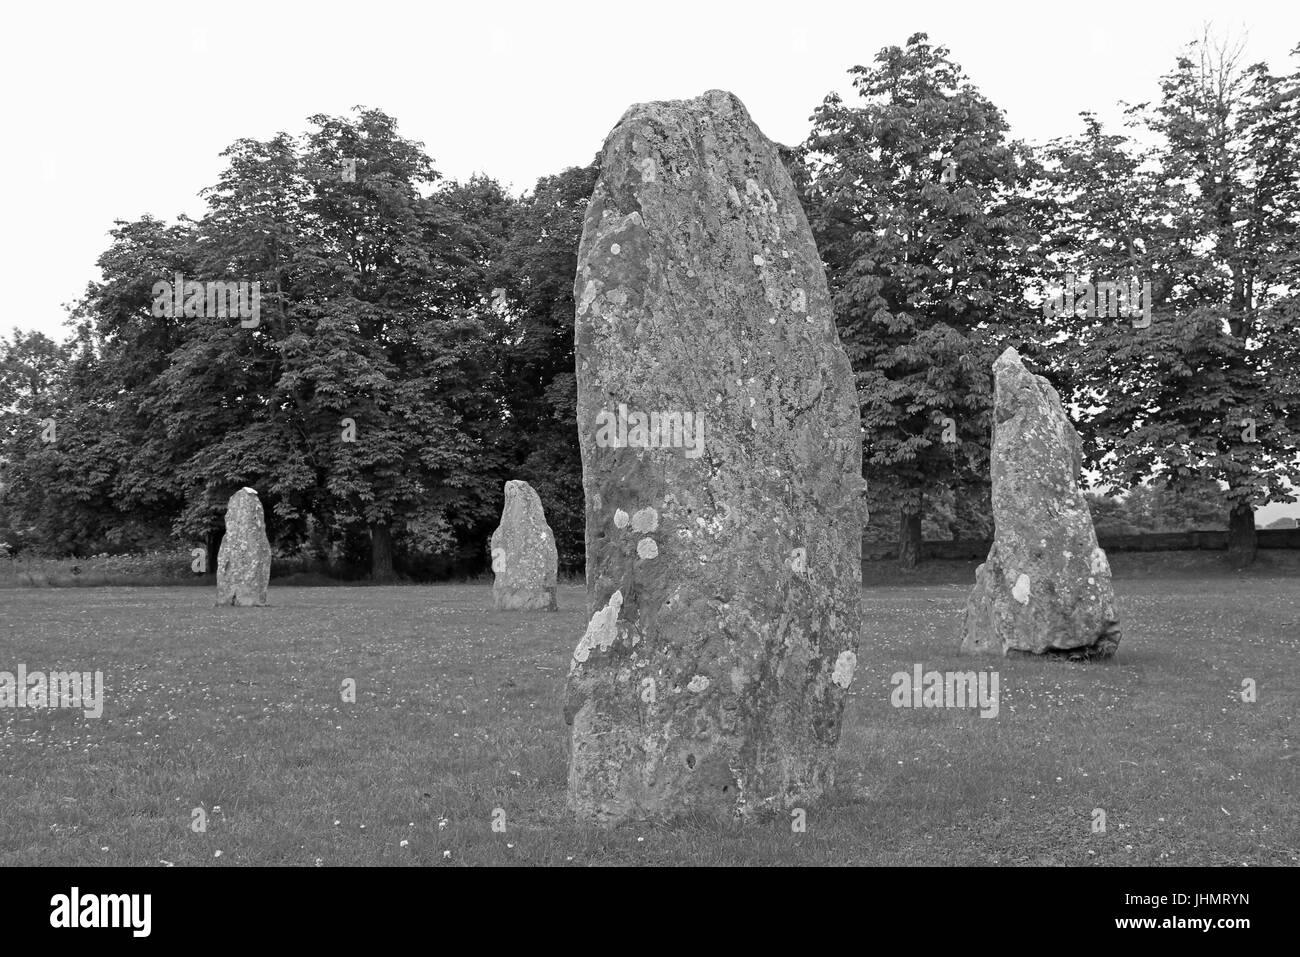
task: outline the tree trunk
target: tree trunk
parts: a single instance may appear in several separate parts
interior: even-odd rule
[[[910,512],[907,505],[900,507],[900,519],[898,537],[898,555],[899,567],[903,569],[914,569],[920,561],[922,535],[921,531],[922,519],[920,494],[918,494]]]
[[[370,529],[372,540],[371,575],[372,581],[378,582],[392,581],[396,578],[393,567],[393,551],[391,529],[385,524],[371,525]]]
[[[207,559],[207,573],[215,575],[218,565],[219,548],[224,535],[224,528],[218,527],[210,527],[206,537],[205,544]]]
[[[1228,528],[1228,559],[1233,568],[1242,569],[1252,564],[1256,557],[1257,539],[1253,508],[1248,504],[1238,503],[1230,510]]]

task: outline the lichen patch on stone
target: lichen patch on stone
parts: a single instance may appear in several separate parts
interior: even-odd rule
[[[840,653],[836,660],[832,676],[832,681],[841,688],[847,689],[853,681],[857,663],[857,659],[855,653],[849,649]]]
[[[594,614],[576,648],[573,655],[574,663],[586,662],[593,650],[607,651],[618,637],[617,619],[623,603],[623,593],[619,590],[614,592],[606,606]]]
[[[637,511],[632,517],[631,524],[634,531],[640,533],[652,532],[658,529],[659,517],[657,510],[652,507],[647,507]]]

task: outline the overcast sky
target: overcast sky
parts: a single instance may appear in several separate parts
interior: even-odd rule
[[[972,81],[1007,114],[1013,136],[1037,142],[1078,131],[1080,110],[1117,118],[1116,101],[1153,99],[1178,50],[1210,21],[1218,31],[1247,38],[1247,60],[1268,62],[1277,73],[1293,68],[1289,52],[1300,40],[1300,4],[1292,0],[1054,3],[1032,2],[757,2],[523,2],[399,3],[386,1],[83,3],[41,2],[8,5],[0,51],[0,79],[10,146],[0,151],[0,182],[6,183],[0,264],[9,312],[0,329],[37,329],[61,338],[65,304],[82,295],[115,219],[202,213],[198,192],[218,177],[221,151],[238,137],[268,138],[279,131],[301,134],[311,113],[345,114],[356,104],[380,108],[397,118],[401,133],[422,143],[442,174],[460,179],[482,171],[521,191],[543,175],[590,161],[620,114],[633,102],[688,97],[716,87],[736,92],[769,138],[792,145],[806,137],[809,115],[829,91],[850,92],[846,71],[920,30],[947,47]]]

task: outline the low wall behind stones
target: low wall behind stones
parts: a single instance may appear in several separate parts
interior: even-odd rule
[[[1210,530],[1166,533],[1150,533],[1099,537],[1099,545],[1108,552],[1142,552],[1196,550],[1227,550],[1227,530]],[[964,541],[927,541],[922,543],[921,551],[922,559],[984,559],[992,544],[992,540],[968,540]],[[1300,528],[1256,530],[1258,547],[1264,549],[1300,549]],[[897,543],[863,543],[863,561],[892,559],[897,557]]]

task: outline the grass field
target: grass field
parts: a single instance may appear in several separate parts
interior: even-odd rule
[[[560,701],[569,656],[586,623],[582,589],[561,588],[559,613],[493,613],[489,586],[271,588],[272,608],[215,608],[208,588],[13,589],[0,592],[0,670],[102,670],[107,690],[103,718],[88,719],[79,711],[0,708],[0,865],[175,865],[750,864],[1300,864],[1300,788],[1295,719],[1300,701],[1300,577],[1265,572],[1121,580],[1116,585],[1125,634],[1115,663],[1100,665],[960,657],[954,637],[969,582],[868,587],[859,667],[843,726],[836,791],[808,812],[805,834],[778,819],[743,829],[711,825],[631,826],[609,833],[574,827],[565,811],[566,736]],[[974,711],[892,708],[890,675],[920,663],[928,670],[996,669],[1000,677],[1000,714],[987,720]],[[1258,701],[1241,701],[1244,678],[1257,681]],[[1106,833],[1092,833],[1093,808],[1106,811]],[[344,679],[356,681],[356,704],[340,700]],[[196,807],[206,814],[206,832],[191,828]],[[490,827],[497,808],[504,811],[505,833]]]

